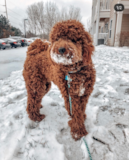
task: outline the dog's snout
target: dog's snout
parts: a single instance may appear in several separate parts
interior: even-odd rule
[[[63,54],[66,50],[65,48],[59,48],[59,53]]]

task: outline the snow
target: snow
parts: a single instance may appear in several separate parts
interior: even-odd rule
[[[0,79],[3,79],[7,77],[11,74],[12,71],[21,70],[23,67],[25,59],[26,59],[26,55],[27,47],[19,47],[17,48],[11,48],[4,50],[0,50]]]
[[[84,89],[83,84],[81,84],[80,87],[80,91],[79,96],[83,96],[83,95],[85,91],[85,87]]]
[[[70,129],[67,125],[69,118],[64,106],[64,101],[58,88],[53,83],[51,89],[42,100],[42,105],[44,106],[39,112],[46,115],[45,119],[40,122],[34,122],[29,119],[26,111],[27,95],[24,81],[22,75],[22,71],[11,72],[11,76],[3,80],[0,80],[0,156],[0,160],[72,160],[89,160],[88,154],[83,141],[82,140],[75,142],[70,135]],[[88,144],[93,160],[129,160],[129,106],[129,48],[117,48],[102,46],[98,46],[94,54],[93,59],[97,73],[96,83],[92,94],[88,102],[86,111],[87,117],[85,125],[89,133],[85,138]]]
[[[65,65],[69,65],[72,64],[72,59],[71,58],[74,58],[69,56],[69,53],[65,55],[60,55],[56,53],[53,53],[53,51],[51,50],[51,57],[53,61],[60,64],[65,64]],[[69,57],[70,57],[70,58]]]

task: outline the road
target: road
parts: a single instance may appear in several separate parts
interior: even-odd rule
[[[12,71],[15,71],[23,69],[23,67],[26,56],[27,47],[22,47],[24,48],[19,47],[21,48],[16,48],[4,50],[0,50],[0,79],[2,79],[6,78],[10,75]]]

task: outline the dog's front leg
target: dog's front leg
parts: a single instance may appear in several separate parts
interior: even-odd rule
[[[77,140],[84,136],[86,136],[88,134],[85,128],[84,122],[86,118],[86,116],[85,112],[87,100],[85,96],[81,97],[75,96],[71,96],[72,102],[72,113],[71,118],[72,118],[68,123],[71,129],[71,134],[74,139]]]
[[[68,123],[71,129],[71,134],[73,138],[73,139],[77,140],[84,136],[86,136],[88,134],[85,128],[84,122],[86,118],[86,116],[85,112],[87,101],[88,103],[89,93],[87,96],[86,91],[85,89],[84,91],[82,85],[79,90],[78,88],[80,87],[75,88],[75,85],[72,84],[70,89],[63,89],[63,93],[62,94],[65,100],[65,107],[68,113],[71,118],[71,119]],[[73,83],[75,82],[73,81],[72,81]],[[71,104],[71,108],[70,106]]]

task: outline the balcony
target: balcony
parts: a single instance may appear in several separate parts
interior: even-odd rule
[[[110,18],[110,8],[112,0],[100,0],[100,4],[99,17],[102,18]],[[94,5],[94,23],[96,21],[97,17],[97,11],[98,1],[95,7]]]
[[[110,9],[111,1],[113,0],[100,0],[100,18],[109,18],[110,16]]]
[[[106,40],[108,37],[108,33],[99,33],[98,38],[98,39],[102,39]]]
[[[111,0],[100,0],[100,11],[110,11]]]
[[[121,2],[125,7],[125,9],[129,9],[129,0],[122,0]]]

